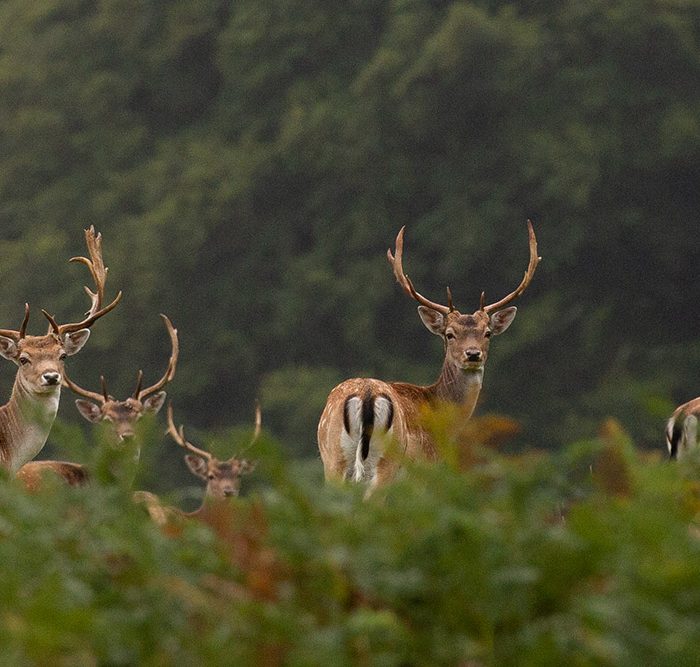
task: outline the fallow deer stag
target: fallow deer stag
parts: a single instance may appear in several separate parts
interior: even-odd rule
[[[434,384],[427,386],[360,378],[346,380],[331,391],[318,425],[318,443],[326,480],[352,479],[369,483],[368,491],[391,480],[400,468],[399,458],[437,460],[438,454],[430,435],[421,424],[421,409],[442,402],[460,404],[466,419],[472,414],[480,392],[489,348],[490,337],[503,333],[513,321],[517,308],[509,305],[524,292],[531,282],[540,259],[537,253],[537,243],[532,224],[528,221],[529,247],[529,264],[520,285],[503,299],[487,305],[482,292],[479,310],[471,314],[462,314],[453,307],[451,291],[447,288],[447,306],[431,301],[418,293],[402,267],[404,227],[397,234],[395,252],[387,251],[387,257],[399,284],[407,294],[419,303],[418,313],[427,329],[444,340],[445,357],[441,373]],[[392,456],[386,446],[392,438],[400,457]]]
[[[91,307],[84,319],[78,322],[59,325],[50,314],[42,310],[50,325],[48,333],[42,336],[31,336],[26,333],[29,316],[29,305],[25,303],[25,315],[19,330],[0,330],[0,355],[15,363],[18,369],[11,396],[8,402],[0,408],[0,464],[14,472],[37,455],[46,442],[58,409],[65,358],[80,351],[90,335],[90,327],[119,303],[122,295],[121,290],[111,303],[103,307],[104,288],[107,272],[102,260],[101,235],[95,233],[94,226],[84,231],[90,258],[76,257],[69,261],[84,263],[89,269],[95,284],[95,293],[84,287],[91,300]]]
[[[166,392],[161,389],[174,378],[179,351],[177,331],[167,316],[161,314],[170,338],[171,346],[171,354],[166,371],[159,381],[146,388],[142,388],[143,372],[139,369],[136,388],[132,395],[124,400],[117,400],[109,394],[104,376],[101,376],[101,394],[83,389],[69,378],[64,368],[63,385],[77,394],[91,400],[76,399],[76,405],[81,415],[89,421],[95,423],[105,421],[110,423],[115,437],[120,441],[134,437],[136,422],[147,413],[155,414],[161,409],[166,397]],[[41,486],[42,476],[46,473],[56,475],[72,486],[84,485],[89,479],[89,474],[85,466],[72,462],[49,460],[35,460],[27,463],[20,468],[16,476],[29,491],[37,491]],[[138,447],[136,453],[137,458],[139,454]]]
[[[692,450],[698,446],[698,420],[700,416],[700,396],[677,407],[667,424],[666,433],[666,439],[670,459],[676,459],[682,458]]]
[[[104,376],[100,376],[101,386],[101,394],[80,387],[64,372],[63,384],[76,394],[85,397],[74,402],[81,415],[88,421],[94,423],[105,421],[110,423],[116,436],[120,441],[134,436],[136,422],[147,413],[155,414],[161,409],[166,397],[166,392],[162,389],[174,378],[179,352],[178,334],[167,315],[160,314],[169,335],[171,346],[171,353],[165,373],[157,382],[146,388],[142,388],[143,372],[138,370],[136,387],[132,395],[124,400],[118,400],[109,394]]]
[[[208,502],[220,502],[227,498],[239,496],[241,477],[255,469],[255,462],[240,458],[236,455],[223,461],[206,451],[195,446],[185,438],[183,425],[178,428],[174,425],[172,404],[169,404],[167,414],[167,432],[175,442],[189,453],[185,455],[185,460],[191,472],[207,482],[202,506],[192,512],[184,512],[176,508],[162,505],[159,498],[154,494],[144,491],[135,492],[133,496],[135,501],[145,504],[151,518],[160,525],[167,523],[172,518],[195,517],[200,515]],[[246,449],[250,448],[258,439],[261,429],[261,413],[259,405],[256,405],[254,434]]]

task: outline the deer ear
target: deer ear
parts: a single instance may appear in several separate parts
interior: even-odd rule
[[[490,327],[493,335],[497,335],[503,333],[510,325],[514,319],[517,311],[516,307],[512,306],[496,312],[490,317]]]
[[[80,329],[80,330],[66,334],[64,337],[64,348],[67,356],[73,355],[80,351],[90,336],[90,329]]]
[[[143,404],[144,410],[155,414],[161,409],[164,403],[166,396],[167,395],[165,391],[159,391],[145,399]]]
[[[427,329],[432,333],[436,335],[443,335],[445,330],[445,317],[439,312],[430,308],[421,305],[417,309],[420,317]]]
[[[102,416],[102,412],[99,406],[91,401],[87,401],[82,399],[77,399],[75,402],[77,408],[80,414],[88,421],[94,423],[101,421]]]
[[[18,350],[16,342],[11,338],[4,336],[0,336],[0,355],[5,358],[12,361],[16,360],[18,356]]]
[[[254,471],[257,465],[257,461],[249,461],[244,459],[239,461],[240,471],[241,474],[246,474],[250,473]]]
[[[188,454],[184,456],[186,463],[191,472],[197,476],[203,479],[207,479],[207,466],[205,461],[201,457]]]

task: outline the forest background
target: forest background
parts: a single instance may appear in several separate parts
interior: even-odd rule
[[[109,295],[122,288],[123,304],[96,325],[88,345],[68,365],[72,378],[96,391],[103,373],[113,394],[126,397],[142,367],[148,381],[162,374],[170,350],[158,313],[167,313],[181,333],[179,372],[167,391],[193,439],[251,424],[255,397],[262,401],[264,425],[294,458],[316,457],[315,426],[327,394],[338,381],[357,374],[429,384],[438,374],[443,348],[423,327],[411,302],[396,285],[384,255],[401,226],[407,225],[405,268],[425,295],[440,301],[448,284],[461,311],[475,310],[482,290],[494,301],[515,287],[527,262],[526,219],[533,219],[543,260],[508,333],[494,340],[477,414],[504,413],[523,425],[513,447],[553,448],[594,434],[606,416],[617,417],[639,446],[662,450],[664,422],[676,404],[700,393],[700,327],[698,213],[700,206],[700,6],[696,0],[546,1],[309,0],[171,1],[4,0],[0,10],[0,324],[17,329],[26,300],[33,306],[32,333],[44,332],[39,307],[69,320],[85,311],[85,271],[66,260],[84,252],[82,229],[92,224],[103,233]],[[157,458],[176,476],[185,468],[165,443]],[[68,391],[58,415],[63,422],[80,422]],[[8,397],[15,367],[4,361],[0,387]]]

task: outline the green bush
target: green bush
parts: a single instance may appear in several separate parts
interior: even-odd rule
[[[77,489],[49,483],[43,491],[30,496],[9,478],[0,483],[0,559],[5,566],[0,584],[0,664],[110,664],[459,665],[590,665],[689,664],[695,661],[700,633],[700,542],[694,518],[700,506],[695,462],[680,466],[639,458],[622,429],[610,422],[596,440],[569,446],[560,453],[505,457],[476,447],[471,455],[447,457],[455,464],[410,465],[404,477],[364,502],[361,488],[323,486],[316,473],[285,460],[276,444],[265,439],[255,446],[261,461],[247,495],[224,506],[208,506],[202,518],[159,529],[130,498],[130,490],[98,474],[89,487]],[[442,449],[474,447],[469,442],[443,441]]]

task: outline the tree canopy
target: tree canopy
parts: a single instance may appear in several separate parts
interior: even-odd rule
[[[116,391],[130,391],[138,367],[157,377],[169,354],[158,312],[167,313],[181,332],[181,361],[169,391],[184,421],[208,429],[252,422],[254,397],[261,397],[265,424],[298,456],[314,456],[315,422],[332,385],[348,376],[363,375],[428,383],[438,374],[441,351],[393,280],[383,253],[406,224],[406,267],[421,291],[438,298],[450,284],[460,310],[475,310],[481,290],[497,299],[517,285],[527,260],[526,218],[534,220],[543,261],[509,332],[494,342],[478,412],[505,412],[524,424],[519,444],[549,447],[590,434],[607,415],[617,416],[640,444],[662,447],[663,422],[675,403],[700,394],[700,301],[698,297],[700,173],[699,6],[695,0],[586,2],[541,0],[448,2],[413,0],[331,2],[315,0],[141,1],[6,0],[0,6],[0,321],[16,328],[25,301],[66,316],[85,310],[81,271],[64,260],[81,253],[82,228],[94,224],[103,234],[110,289],[124,289],[124,303],[97,325],[87,348],[71,362],[71,373],[86,386],[105,374]],[[66,421],[79,418],[66,399],[60,412]]]

